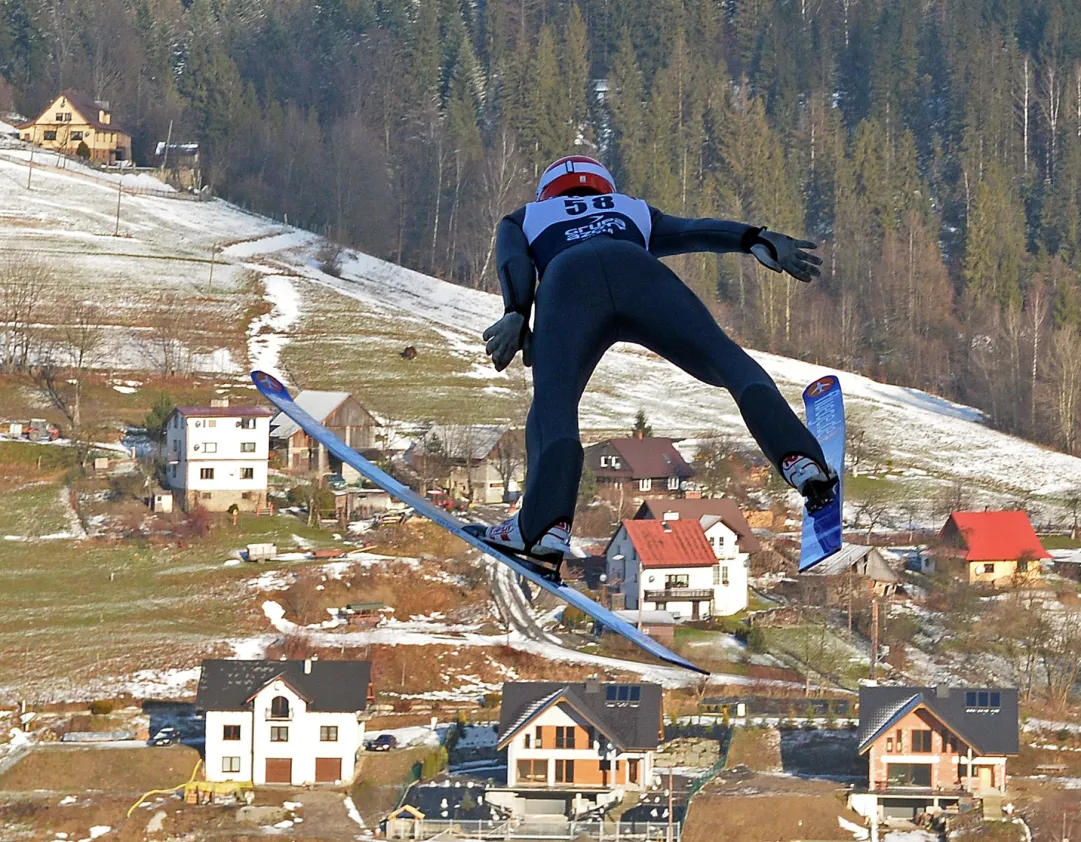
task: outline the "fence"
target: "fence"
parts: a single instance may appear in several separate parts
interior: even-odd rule
[[[594,840],[649,842],[680,842],[682,827],[680,823],[635,822],[569,821],[525,821],[397,819],[388,822],[387,837],[394,839],[429,840],[436,837],[496,840],[535,840],[541,842],[570,841],[584,837]]]

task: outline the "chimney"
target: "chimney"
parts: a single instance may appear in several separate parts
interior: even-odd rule
[[[308,675],[311,673],[312,661],[311,657],[304,660],[304,674]]]
[[[664,519],[666,520],[662,520],[662,526],[663,530],[667,533],[671,533],[672,529],[671,525],[668,519]]]
[[[600,681],[598,675],[590,675],[585,682],[585,692],[587,695],[592,694],[599,694],[601,687]]]
[[[639,440],[644,439],[644,430],[639,429],[635,431],[635,438]]]

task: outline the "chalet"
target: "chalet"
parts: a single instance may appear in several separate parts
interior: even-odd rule
[[[674,447],[675,439],[639,436],[634,438],[610,439],[584,449],[584,464],[596,477],[599,496],[615,503],[626,501],[640,502],[647,496],[677,498],[684,497],[689,489],[689,483],[695,472]]]
[[[786,595],[804,605],[837,606],[855,597],[868,598],[887,598],[896,592],[900,578],[893,565],[901,566],[900,558],[895,561],[888,551],[872,546],[844,544],[840,551],[800,574],[790,588],[782,588]]]
[[[406,454],[406,460],[419,471],[430,475],[453,497],[481,504],[509,502],[516,497],[524,480],[525,458],[524,442],[521,432],[494,425],[433,425]]]
[[[1041,560],[1050,558],[1040,542],[1026,513],[1022,511],[986,511],[982,512],[955,512],[950,516],[940,533],[940,538],[945,546],[939,549],[940,555],[961,560],[969,584],[995,587],[1007,587],[1039,581],[1041,573]]]
[[[664,521],[671,520],[698,520],[718,559],[725,558],[732,559],[741,554],[748,555],[760,551],[761,546],[750,525],[737,503],[730,498],[700,498],[696,499],[646,499],[634,516],[635,520],[651,519]]]
[[[113,122],[108,102],[96,101],[91,97],[74,90],[66,90],[52,101],[37,118],[16,126],[23,141],[68,155],[83,154],[95,163],[108,164],[131,160],[131,136]]]
[[[229,406],[226,399],[209,406],[177,406],[166,422],[166,475],[174,498],[187,511],[197,505],[210,511],[226,511],[235,505],[240,511],[256,511],[266,506],[269,421],[272,413],[260,406]]]
[[[654,753],[663,734],[662,687],[654,684],[603,683],[593,678],[582,684],[547,682],[505,682],[498,736],[498,749],[507,751],[507,787],[487,790],[487,801],[510,810],[517,816],[561,813],[572,818],[608,804],[619,803],[627,792],[647,789],[653,778]]]
[[[1017,690],[1008,688],[888,687],[860,687],[860,719],[857,751],[869,758],[868,788],[850,795],[850,805],[857,813],[880,821],[892,818],[912,819],[920,813],[953,810],[982,798],[985,816],[995,813],[988,807],[999,804],[1007,791],[1006,759],[1019,753],[1019,738]]]
[[[373,455],[377,444],[378,421],[350,393],[310,390],[303,390],[295,397],[296,404],[337,435],[348,445],[363,455]],[[296,422],[283,413],[279,413],[271,420],[270,435],[274,449],[281,454],[285,470],[297,473],[313,473],[321,476],[327,473],[339,474],[348,482],[355,482],[359,477],[359,473],[330,454],[324,446],[305,433]]]
[[[205,713],[205,770],[207,781],[250,781],[257,785],[276,783],[298,785],[313,783],[348,784],[354,777],[358,751],[363,747],[367,711],[374,698],[369,661],[338,661],[204,660],[196,697],[196,709]]]
[[[624,520],[605,550],[609,586],[622,592],[624,609],[669,611],[679,620],[731,615],[747,607],[749,554],[739,549],[734,533],[729,529],[729,540],[712,542],[699,522],[692,519]]]

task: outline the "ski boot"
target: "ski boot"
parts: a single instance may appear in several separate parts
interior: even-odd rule
[[[557,583],[561,581],[559,572],[563,557],[569,551],[570,525],[568,521],[559,521],[554,524],[535,542],[527,542],[520,531],[517,514],[499,524],[491,526],[472,524],[466,526],[465,531],[479,538],[489,545],[520,558],[543,576]]]
[[[785,480],[805,497],[805,508],[808,513],[815,514],[835,501],[838,484],[838,478],[833,469],[825,470],[816,462],[809,457],[793,453],[782,460],[782,474]]]

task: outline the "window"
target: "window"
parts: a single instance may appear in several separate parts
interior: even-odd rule
[[[685,588],[689,587],[689,574],[669,574],[665,576],[665,589],[680,588]]]
[[[203,447],[204,447],[204,452],[208,454],[217,452],[217,442],[206,442]]]
[[[630,689],[630,703],[633,705],[638,705],[640,702],[641,688],[638,686],[631,686]]]
[[[1028,571],[1028,559],[1021,559],[1017,561],[1017,572],[1024,573]]]
[[[721,577],[723,585],[729,585],[729,570],[728,566],[722,566],[721,571]]]
[[[253,493],[246,491],[241,493],[241,498],[244,500],[249,500],[253,499]]]
[[[897,728],[896,733],[895,740],[896,750],[902,753],[903,749],[902,730]]]
[[[63,122],[64,120],[64,113],[62,112],[56,112],[55,118],[55,122]]]
[[[893,752],[894,748],[893,739],[892,737],[887,737],[886,742],[886,752]]]
[[[652,478],[644,478],[639,480],[639,491],[651,491],[652,487]]]
[[[71,139],[74,141],[83,139],[83,132],[79,131],[72,131],[71,135]]]
[[[242,418],[239,423],[239,427],[242,429],[255,429],[256,425],[256,420],[253,418]]]
[[[272,699],[270,713],[271,718],[280,719],[289,718],[290,714],[290,707],[288,698],[281,696],[277,696]]]
[[[177,466],[178,465],[174,464],[170,466],[170,474],[172,478],[175,478],[177,474]]]
[[[928,753],[932,751],[932,730],[912,730],[912,749],[913,753]]]
[[[606,703],[614,703],[617,698],[617,694],[618,690],[616,686],[611,685],[606,688]]]
[[[990,707],[995,708],[1001,708],[1001,700],[1000,693],[993,690],[990,694]]]
[[[600,456],[600,467],[607,467],[609,464],[609,457],[604,455]]]
[[[987,563],[982,565],[982,574],[995,574],[995,563]]]
[[[209,419],[207,422],[207,426],[211,428],[217,427],[216,426],[216,420],[214,419]]]
[[[72,120],[72,113],[70,112],[65,112],[64,117],[64,121],[67,122],[71,122]]]
[[[555,726],[555,747],[558,749],[566,748],[567,749],[575,749],[575,726]]]
[[[223,735],[222,739],[226,741],[237,741],[241,739],[241,725],[223,725]]]
[[[256,442],[241,442],[241,452],[246,453],[254,453],[256,450]]]
[[[199,495],[201,499],[206,500],[212,499],[212,493],[210,492],[203,492]]]
[[[321,742],[338,742],[338,726],[320,726],[320,736],[319,738]]]
[[[525,733],[524,738],[524,748],[529,749],[531,746],[531,735]]]
[[[240,757],[231,757],[227,756],[222,758],[222,773],[240,773]]]
[[[250,467],[240,468],[240,480],[250,480],[254,479],[254,468]]]
[[[574,780],[574,760],[567,760],[557,759],[555,762],[555,778],[556,782],[572,783]]]
[[[668,477],[667,486],[668,490],[673,491],[679,490],[680,486],[680,479],[678,476]]]
[[[547,783],[547,770],[548,764],[547,760],[535,759],[518,760],[518,781],[523,782]]]
[[[629,685],[618,685],[618,704],[625,705],[629,700],[629,693],[630,689]]]
[[[179,440],[175,438],[172,442],[172,449],[173,453],[179,453]]]
[[[55,141],[57,137],[57,132],[54,130],[45,130],[43,133],[44,140],[49,141]]]
[[[288,742],[289,726],[272,726],[270,729],[270,742]]]
[[[200,468],[200,479],[205,480],[214,480],[214,468]]]
[[[887,768],[887,777],[889,786],[908,787],[931,787],[931,764],[888,763]]]
[[[537,726],[535,730],[535,748],[539,749],[543,748],[543,726]]]

